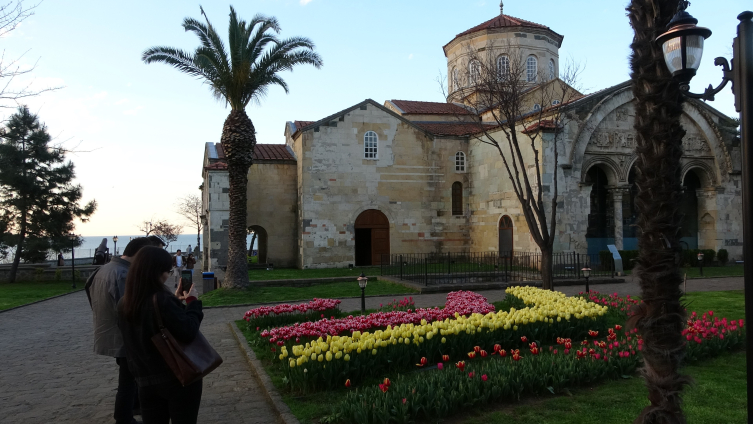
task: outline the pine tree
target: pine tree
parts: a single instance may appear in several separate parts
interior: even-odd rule
[[[27,107],[19,107],[18,111],[11,116],[0,134],[0,227],[3,231],[0,240],[7,246],[15,247],[15,257],[10,271],[9,282],[15,282],[18,266],[22,258],[26,262],[37,262],[45,259],[49,249],[61,250],[70,245],[65,236],[74,230],[73,220],[77,218],[85,223],[96,209],[96,201],[91,201],[84,206],[80,205],[82,188],[72,182],[75,176],[73,163],[66,160],[62,149],[50,145],[51,137],[37,116],[29,111]]]

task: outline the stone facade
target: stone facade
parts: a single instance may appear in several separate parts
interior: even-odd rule
[[[499,153],[479,135],[480,124],[498,140],[505,136],[493,131],[487,111],[479,115],[462,102],[466,92],[451,83],[448,103],[389,100],[382,105],[369,99],[317,121],[290,121],[285,124],[285,145],[256,145],[264,151],[275,148],[279,155],[262,154],[249,171],[248,226],[265,230],[267,245],[267,262],[302,268],[343,267],[365,261],[377,264],[381,253],[499,252],[501,227],[512,225],[512,250],[537,251]],[[550,203],[557,178],[557,223],[554,248],[556,252],[594,253],[604,249],[607,243],[626,250],[635,248],[635,220],[633,172],[635,161],[634,101],[629,81],[579,98],[563,107],[568,122],[557,132],[543,132],[536,143],[542,167],[542,189],[545,201]],[[687,202],[683,207],[692,220],[683,225],[687,248],[728,249],[731,259],[741,259],[741,170],[739,141],[732,120],[703,103],[688,100],[681,122],[686,130],[682,173]],[[450,76],[459,66],[466,66],[463,48],[487,49],[495,58],[514,42],[520,57],[537,56],[539,71],[545,73],[551,60],[555,78],[559,72],[558,53],[563,37],[543,26],[501,15],[459,35],[444,47]],[[205,242],[206,269],[221,269],[226,260],[227,178],[220,146],[208,142],[204,160]],[[529,176],[533,176],[533,151],[522,149]],[[521,125],[518,129],[520,139],[527,140]],[[557,144],[557,167],[554,162],[555,140]]]

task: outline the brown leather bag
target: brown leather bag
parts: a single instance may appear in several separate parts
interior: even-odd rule
[[[156,293],[153,297],[154,311],[160,331],[150,338],[165,361],[182,385],[186,386],[202,378],[218,367],[223,361],[220,356],[199,331],[191,342],[185,343],[176,340],[163,324],[158,305]]]

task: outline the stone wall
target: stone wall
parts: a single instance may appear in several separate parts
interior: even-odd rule
[[[295,267],[297,263],[296,251],[297,239],[297,168],[295,162],[287,163],[258,161],[248,169],[247,227],[257,226],[262,227],[266,233],[267,241],[267,263],[273,263],[275,267]]]
[[[454,156],[457,151],[468,153],[468,142],[462,139],[433,139],[418,128],[373,102],[368,101],[320,126],[302,133],[293,143],[298,161],[299,196],[301,236],[299,242],[300,265],[305,268],[346,266],[355,262],[355,220],[362,211],[378,208],[390,221],[390,253],[466,252],[470,248],[469,219],[468,173],[454,173]],[[465,187],[463,215],[452,216],[451,207],[451,187],[456,180]],[[364,160],[364,136],[369,130],[378,134],[378,158]]]
[[[208,262],[202,266],[209,271],[214,272],[219,281],[223,280],[227,265],[228,251],[229,195],[229,177],[227,171],[206,171],[205,174],[203,195],[206,200],[205,208],[208,226],[205,230],[205,236],[203,241],[206,254],[204,260]]]

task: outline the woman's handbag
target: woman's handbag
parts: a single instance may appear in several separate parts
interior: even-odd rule
[[[169,367],[182,385],[186,386],[200,379],[218,367],[223,361],[220,356],[199,331],[191,342],[185,343],[176,340],[163,324],[158,305],[156,293],[153,297],[154,311],[160,331],[152,337],[152,341]]]

